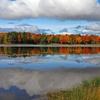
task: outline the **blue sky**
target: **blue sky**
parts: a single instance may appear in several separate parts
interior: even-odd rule
[[[67,27],[73,27],[81,25],[85,25],[89,23],[88,21],[80,20],[59,20],[47,18],[36,18],[34,19],[28,19],[14,20],[10,20],[0,19],[0,25],[5,25],[3,26],[8,25],[26,25],[24,24],[29,25],[35,25],[39,27],[40,28],[45,28],[49,29],[47,28],[53,29],[57,29]]]
[[[99,12],[98,12],[99,10],[94,11],[98,13],[93,13],[96,15],[94,16],[93,14],[87,16],[85,15],[89,13],[88,9],[90,10],[92,9],[94,10],[93,7],[97,6],[93,3],[95,3],[95,0],[84,0],[84,3],[82,0],[79,0],[76,1],[79,2],[79,3],[77,3],[75,1],[75,7],[78,4],[79,4],[80,8],[82,6],[82,11],[86,11],[85,10],[86,7],[87,9],[86,8],[87,13],[83,12],[83,17],[82,15],[81,17],[82,13],[80,12],[78,13],[77,14],[77,8],[76,11],[74,11],[74,7],[73,7],[73,11],[71,11],[75,14],[73,14],[73,15],[66,11],[65,13],[67,14],[62,13],[59,8],[61,7],[63,7],[58,5],[58,7],[55,11],[58,9],[59,9],[58,12],[54,12],[52,11],[54,10],[50,10],[50,6],[51,8],[52,9],[52,6],[45,0],[48,5],[48,6],[42,4],[42,3],[40,4],[44,6],[42,7],[41,8],[43,12],[43,14],[39,13],[39,15],[36,14],[38,13],[34,11],[38,11],[36,10],[38,9],[34,8],[35,9],[32,13],[34,14],[30,15],[32,14],[27,15],[28,11],[27,13],[24,11],[27,9],[23,7],[27,6],[26,7],[30,4],[31,10],[29,11],[33,10],[32,6],[33,7],[32,3],[34,3],[38,4],[39,3],[31,0],[25,0],[27,1],[21,0],[15,0],[11,1],[9,0],[5,0],[5,2],[2,1],[4,0],[1,0],[0,11],[1,14],[0,17],[0,27],[9,27],[19,25],[31,25],[36,26],[41,29],[50,29],[54,31],[58,31],[64,28],[68,28],[69,32],[73,32],[72,28],[79,26],[88,26],[94,23],[100,22],[100,15],[98,14]],[[19,6],[19,5],[22,6],[19,4],[24,3],[25,5],[21,8],[16,10],[16,13],[15,10],[14,11],[14,13],[12,12],[14,14],[10,14],[9,10],[9,6],[8,9],[5,4],[7,3],[7,5],[9,5],[14,9],[14,7],[16,6],[12,6],[15,4]],[[59,0],[55,0],[56,4],[58,4],[58,1],[60,2],[65,6],[67,5],[64,5],[64,1],[66,3],[69,1],[67,0],[61,0],[61,1]],[[2,14],[6,14],[2,12],[1,11],[3,8],[4,12],[6,12],[9,14],[6,16]],[[22,9],[22,11],[23,15],[20,14],[20,12],[17,13],[18,10],[20,10]],[[69,3],[69,5],[73,3],[74,6],[74,3],[72,2],[76,0],[71,0]],[[47,13],[49,10],[51,13],[51,15]],[[90,7],[88,6],[90,6],[89,4],[94,5]],[[100,1],[100,0],[98,0],[98,5]],[[47,8],[46,12],[45,10],[45,9],[43,8]],[[62,9],[66,9],[64,8],[61,9],[61,11],[63,11]],[[53,13],[57,13],[57,15],[56,15]],[[42,0],[41,0],[39,1],[44,1]],[[81,1],[81,4],[80,4],[80,2]],[[82,3],[84,4],[83,6]],[[72,10],[71,8],[68,9],[70,9]],[[25,10],[23,10],[24,8]],[[75,13],[73,12],[76,12],[76,13]],[[91,16],[93,15],[93,17]],[[89,19],[90,17],[90,21]],[[60,15],[61,14],[63,15]],[[99,17],[96,17],[97,16]]]
[[[6,27],[10,27],[18,25],[31,25],[36,26],[40,29],[49,29],[56,33],[57,33],[64,28],[66,28],[70,31],[69,32],[75,33],[75,31],[73,29],[74,27],[81,26],[81,25],[84,26],[89,24],[92,23],[85,20],[60,20],[52,19],[48,18],[50,19],[46,18],[36,18],[34,19],[28,19],[14,20],[10,20],[0,19],[0,26]]]

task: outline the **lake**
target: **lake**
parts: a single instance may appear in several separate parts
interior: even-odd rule
[[[68,48],[64,47],[56,48],[58,47],[49,48],[51,47],[45,48],[39,48],[21,47],[1,47],[0,50],[0,68],[18,68],[33,69],[42,70],[60,68],[77,68],[94,67],[99,67],[100,61],[99,62],[100,56],[100,48],[93,48],[89,47],[85,48],[76,47]]]
[[[35,47],[0,47],[0,100],[46,100],[48,99],[41,98],[43,95],[51,91],[62,90],[68,89],[76,86],[80,84],[82,81],[92,79],[96,77],[100,77],[100,48],[98,47],[93,48],[91,47],[69,47],[71,48],[65,47],[52,47],[54,48],[48,47],[43,48]]]

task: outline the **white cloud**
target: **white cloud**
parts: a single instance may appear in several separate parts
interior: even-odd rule
[[[100,35],[100,24],[98,23],[94,23],[96,24],[93,24],[86,26],[84,31],[89,33],[96,34]]]
[[[24,25],[18,25],[14,27],[13,28],[14,31],[21,32],[31,32],[35,33],[38,32],[39,28],[37,26],[33,25],[26,25],[22,24]]]
[[[87,25],[74,27],[73,29],[76,33],[80,33],[85,34],[83,33],[88,34],[100,35],[100,23],[91,23]]]
[[[13,25],[7,26],[0,26],[0,31],[3,32],[10,32],[14,31],[19,32],[28,32],[37,33],[39,29],[38,27],[34,25],[22,24],[20,25],[15,25],[11,26]]]
[[[49,17],[65,19],[79,19],[96,20],[100,20],[100,12],[99,14],[100,9],[100,5],[98,4],[97,4],[96,0],[12,0],[14,1],[8,0],[0,0],[0,18],[12,19],[23,18],[27,18],[44,17]]]
[[[93,24],[89,25],[85,28],[88,30],[96,31],[100,31],[100,24],[98,23]]]

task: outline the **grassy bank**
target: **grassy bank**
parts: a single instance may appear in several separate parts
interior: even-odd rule
[[[51,93],[49,93],[47,94],[48,100],[100,100],[100,78],[95,78],[95,79],[88,81],[83,81],[83,83],[78,87],[76,87],[70,90],[62,91]]]

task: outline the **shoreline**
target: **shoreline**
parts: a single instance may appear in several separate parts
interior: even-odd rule
[[[73,45],[69,44],[46,44],[48,45],[44,44],[36,44],[38,45],[30,44],[0,44],[0,47],[100,47],[100,44],[71,44]]]

